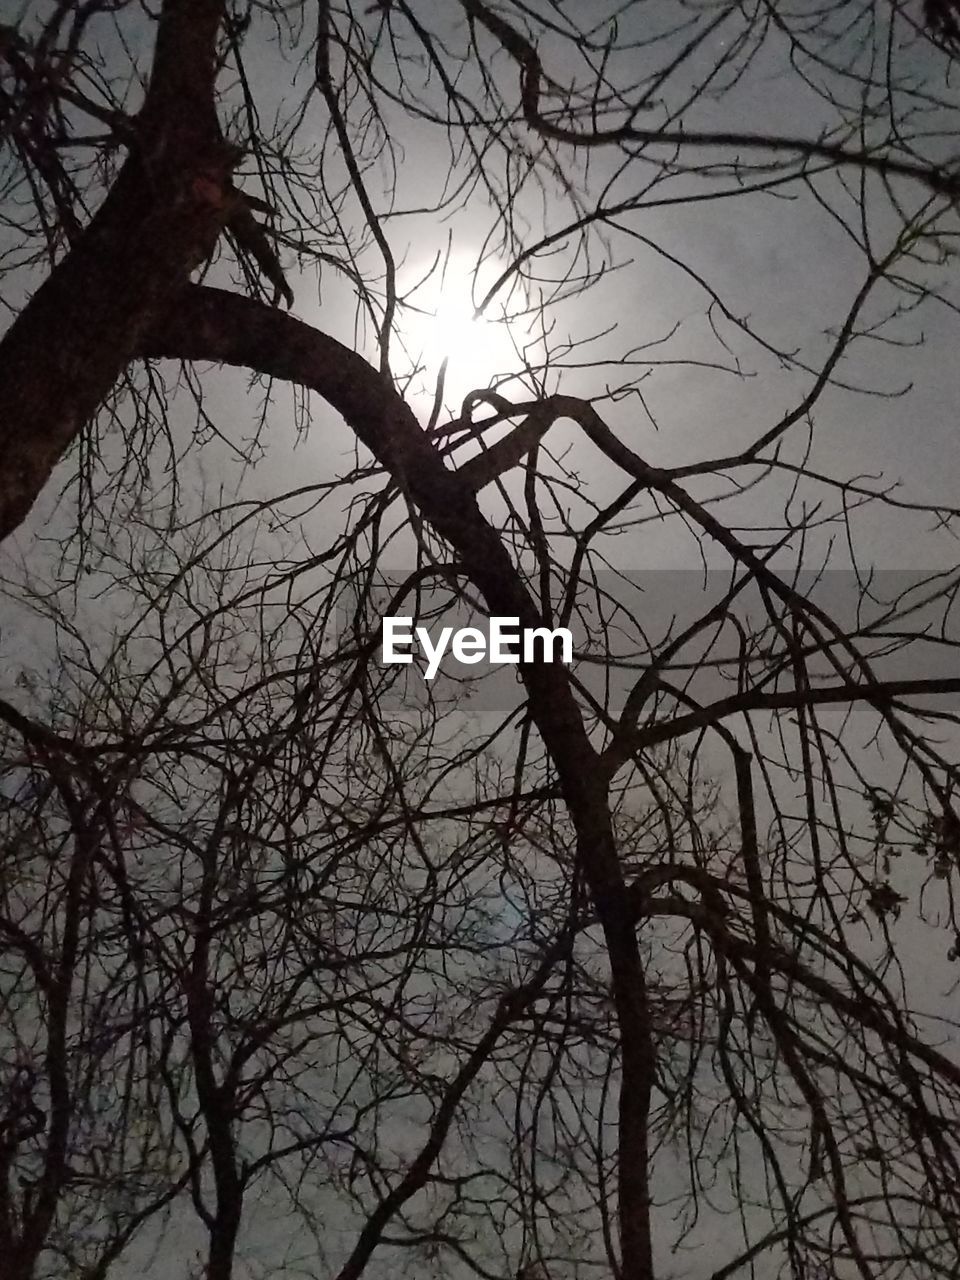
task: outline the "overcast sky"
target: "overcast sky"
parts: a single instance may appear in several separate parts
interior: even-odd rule
[[[864,279],[863,256],[827,205],[857,226],[857,178],[850,175],[848,194],[834,177],[739,199],[658,207],[660,188],[651,193],[650,206],[625,213],[606,234],[613,270],[591,293],[555,305],[551,344],[603,337],[570,353],[555,385],[563,392],[590,396],[635,377],[638,391],[600,409],[611,428],[649,462],[664,468],[727,455],[749,443],[804,398],[814,373],[785,367],[772,349],[798,354],[815,371]],[[876,488],[897,481],[907,502],[956,504],[960,488],[957,407],[960,402],[956,266],[949,260],[929,276],[941,294],[890,323],[886,341],[858,342],[837,373],[855,391],[832,386],[813,409],[812,435],[799,423],[784,445],[782,459],[827,473],[841,481],[867,477]],[[184,512],[214,505],[221,489],[230,500],[267,499],[348,473],[355,464],[353,435],[316,400],[309,430],[300,431],[291,390],[277,387],[255,446],[250,445],[260,394],[240,372],[207,372],[207,410],[223,437],[191,448],[178,462]],[[786,548],[774,563],[783,569],[819,569],[829,553],[834,575],[819,589],[841,614],[855,606],[851,564],[905,574],[882,579],[882,590],[895,594],[925,572],[951,567],[959,560],[954,532],[936,528],[932,515],[877,506],[851,516],[852,544],[842,523],[833,522]],[[427,126],[395,120],[403,161],[397,172],[397,211],[386,226],[408,287],[452,244],[452,278],[484,254],[494,215],[478,196],[440,216],[432,211],[448,179],[445,152],[427,140]],[[689,617],[722,579],[699,579],[704,562],[722,572],[728,563],[720,549],[699,542],[678,517],[660,518],[651,497],[647,521],[603,546],[610,563],[634,579],[609,590],[643,589],[653,637],[667,631],[672,614]],[[828,113],[790,69],[776,40],[719,107],[693,109],[689,125],[813,134]],[[461,310],[426,286],[416,301],[426,311],[442,309],[440,326],[409,319],[406,338],[414,348],[456,331],[458,348],[423,351],[428,375],[449,354],[448,407],[491,376],[520,371],[504,337],[468,327]],[[9,575],[49,582],[59,576],[56,537],[73,527],[75,507],[57,497],[75,465],[68,460],[3,555]],[[56,660],[56,629],[10,602],[0,605],[0,693],[22,706],[32,698],[17,678],[49,671]],[[237,1279],[263,1275],[283,1259],[294,1274],[327,1275],[314,1265],[315,1246],[268,1200],[250,1207]],[[906,914],[893,930],[903,950],[908,987],[931,1013],[957,1014],[945,943]],[[327,265],[321,279],[293,268],[294,314],[353,346],[356,314],[352,288]],[[93,572],[63,590],[63,600],[94,647],[104,644],[130,602],[106,585],[94,555]],[[794,479],[786,473],[716,509],[749,542],[763,543],[780,526]],[[544,443],[580,480],[598,506],[611,499],[623,483],[572,423],[554,425]],[[706,1210],[683,1258],[664,1260],[663,1277],[707,1280],[738,1224]],[[158,1257],[134,1256],[120,1275],[178,1276],[201,1239],[192,1210],[184,1209]],[[291,76],[261,34],[249,50],[249,68],[265,117],[288,96]],[[559,228],[570,213],[554,188],[553,199],[523,198],[527,244]],[[475,726],[495,723],[518,690],[504,677],[470,712]],[[303,520],[302,554],[334,534],[347,500]],[[897,220],[878,183],[872,184],[869,221],[880,251],[888,244]],[[325,1220],[325,1242],[333,1267],[357,1229],[338,1212]],[[951,653],[925,651],[903,661],[906,673],[955,673]],[[807,482],[790,503],[793,517],[817,501],[838,508],[837,493]],[[591,156],[586,181],[594,193],[613,177],[614,153]],[[394,542],[384,554],[384,569],[403,571],[414,567],[410,537]],[[188,395],[173,400],[176,438],[184,444],[196,419]],[[709,289],[763,341],[747,337],[710,307]],[[409,394],[425,428],[430,410],[430,387],[421,385]],[[571,260],[572,241],[542,263],[544,276]],[[385,1253],[371,1264],[369,1275],[392,1275],[399,1264]],[[512,340],[520,346],[537,338],[526,319],[512,326]],[[698,497],[723,492],[725,481],[690,480]],[[505,520],[502,500],[490,489],[482,504],[495,520]],[[612,201],[638,187],[632,171],[611,186]],[[127,35],[148,54],[147,28],[134,19]],[[667,13],[660,5],[637,7],[628,24]],[[846,728],[867,754],[866,726],[855,719]],[[505,267],[499,252],[483,265],[484,283]],[[879,291],[874,318],[896,303],[892,291]],[[896,767],[872,754],[877,777],[895,776]],[[897,198],[918,205],[923,193],[897,185]],[[258,550],[267,560],[275,548],[265,527]],[[583,522],[586,505],[572,494],[569,509]],[[168,484],[160,457],[150,485]],[[627,635],[624,648],[644,651],[644,638]],[[560,60],[557,79],[574,74],[574,63]],[[523,490],[520,473],[506,481],[513,496]],[[956,129],[956,116],[943,113],[943,134]],[[667,1201],[674,1188],[661,1184],[656,1193]],[[534,299],[531,285],[512,298]],[[570,161],[574,178],[586,156]],[[318,135],[323,112],[313,104]]]

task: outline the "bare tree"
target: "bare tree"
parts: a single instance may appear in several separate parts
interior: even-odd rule
[[[33,4],[0,37],[8,329],[0,345],[0,532],[30,552],[6,583],[22,632],[57,648],[55,685],[23,667],[3,699],[10,846],[4,904],[3,1242],[20,1278],[64,1267],[102,1277],[173,1214],[195,1217],[206,1274],[224,1280],[262,1248],[264,1214],[290,1219],[311,1260],[277,1251],[264,1265],[352,1278],[377,1265],[504,1276],[670,1273],[670,1252],[719,1232],[694,1274],[955,1275],[958,1250],[958,1088],[954,1029],[929,993],[960,953],[954,632],[956,507],[862,473],[821,425],[855,394],[884,409],[902,396],[924,322],[945,329],[955,314],[955,18],[950,5],[520,4],[316,3]],[[572,666],[522,657],[509,698],[496,672],[448,674],[436,686],[380,662],[379,618],[389,612],[431,623],[468,612],[576,632]],[[697,250],[697,236],[761,216],[773,265],[763,319],[753,322]],[[684,542],[712,571],[657,619],[633,569],[646,542]],[[878,516],[928,540],[940,567],[888,589],[863,559]],[[735,429],[655,435],[676,369],[703,417],[731,386]],[[423,315],[457,293],[473,355],[459,385]],[[36,524],[56,466],[72,501],[46,546]],[[831,314],[806,322],[798,278],[829,269]],[[797,211],[836,240],[787,269]],[[839,600],[824,590],[838,535],[848,564]],[[917,938],[943,956],[936,979],[919,977]],[[97,1079],[126,1071],[123,1105],[102,1098]],[[297,437],[310,474],[277,481]],[[792,281],[799,320],[774,296],[779,272]],[[643,289],[643,309],[618,330],[614,313]],[[237,491],[208,480],[236,460]]]

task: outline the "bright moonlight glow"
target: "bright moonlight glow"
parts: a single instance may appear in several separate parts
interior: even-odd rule
[[[444,400],[449,405],[457,405],[468,391],[486,387],[503,375],[516,370],[523,363],[514,346],[523,344],[516,327],[504,322],[502,310],[494,300],[486,315],[475,316],[473,299],[481,297],[482,289],[474,291],[472,263],[467,259],[451,259],[442,275],[439,268],[406,298],[408,303],[402,322],[403,342],[410,361],[421,369],[416,386],[421,393],[432,397],[441,366],[446,361]],[[487,264],[484,271],[484,280],[493,280],[501,268]]]

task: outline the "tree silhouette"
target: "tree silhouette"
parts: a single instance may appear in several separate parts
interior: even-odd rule
[[[3,252],[9,325],[0,344],[0,536],[7,537],[0,889],[0,1239],[10,1277],[120,1275],[198,1257],[206,1275],[415,1273],[511,1276],[927,1276],[957,1273],[960,1067],[945,992],[960,946],[953,600],[956,506],[868,473],[829,428],[856,395],[877,417],[901,400],[922,442],[924,403],[905,385],[925,323],[942,335],[955,312],[955,21],[949,5],[859,5],[379,3],[88,0],[34,5],[0,33]],[[485,616],[574,631],[575,662],[449,669],[435,682],[380,660],[380,620],[392,613],[432,626]],[[722,287],[696,239],[742,221],[757,241],[733,246],[744,272],[768,257],[757,321]],[[937,567],[890,582],[868,565],[870,536],[897,521]],[[705,573],[669,577],[666,607],[635,568],[672,545],[694,552]],[[828,274],[831,314],[808,315],[803,274]],[[684,403],[687,433],[655,430]]]

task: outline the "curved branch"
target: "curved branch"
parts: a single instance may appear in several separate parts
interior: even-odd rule
[[[527,124],[542,137],[576,147],[597,147],[615,145],[666,147],[675,152],[682,148],[747,150],[790,155],[801,160],[818,159],[840,166],[870,171],[884,178],[899,177],[916,181],[937,194],[955,199],[960,193],[960,176],[939,166],[900,159],[865,148],[852,148],[824,139],[769,135],[745,131],[695,131],[636,127],[633,119],[646,106],[643,100],[630,111],[627,123],[607,129],[578,130],[554,123],[541,110],[542,85],[546,78],[539,55],[530,40],[480,0],[461,0],[467,15],[490,33],[520,68],[522,111]]]
[[[521,630],[541,626],[543,620],[499,536],[480,511],[473,484],[448,468],[404,400],[360,355],[308,325],[252,299],[208,287],[193,286],[178,297],[176,307],[145,336],[141,355],[216,362],[247,368],[313,389],[338,411],[437,532],[456,550],[459,566],[485,599],[491,615],[518,618]],[[558,774],[561,791],[576,833],[577,853],[604,936],[621,1039],[622,1083],[620,1092],[619,1213],[623,1280],[643,1280],[652,1275],[648,1165],[648,1119],[654,1075],[654,1053],[645,977],[613,831],[605,774],[585,728],[567,673],[560,665],[520,661],[518,669],[528,695],[530,711]]]

